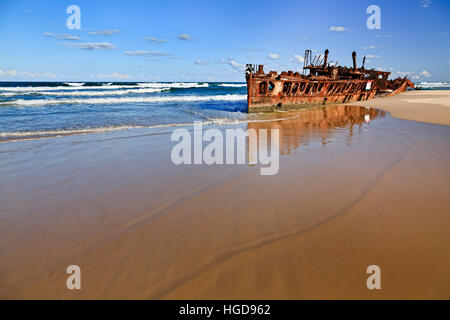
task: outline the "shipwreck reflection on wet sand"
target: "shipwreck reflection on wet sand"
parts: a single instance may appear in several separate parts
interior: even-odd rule
[[[341,135],[344,130],[349,138],[365,124],[378,118],[385,117],[385,112],[377,109],[356,106],[338,105],[329,105],[331,106],[318,107],[300,110],[296,112],[271,114],[273,120],[279,117],[284,120],[276,121],[270,121],[252,122],[248,123],[248,129],[255,129],[259,138],[259,129],[268,129],[267,133],[268,141],[270,141],[271,133],[270,129],[278,129],[280,140],[279,142],[280,154],[288,154],[302,145],[308,145],[311,141],[315,141],[319,139],[323,146],[328,144],[331,138],[338,130]]]

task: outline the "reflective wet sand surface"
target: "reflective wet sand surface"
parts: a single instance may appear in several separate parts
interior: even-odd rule
[[[280,129],[280,167],[277,175],[260,176],[259,166],[237,165],[173,165],[169,156],[174,143],[170,141],[171,129],[125,131],[0,144],[0,297],[10,299],[24,298],[77,299],[107,298],[132,299],[183,299],[252,298],[256,299],[351,298],[450,298],[450,196],[450,127],[393,119],[382,111],[352,106],[331,106],[299,112],[271,115],[285,120],[239,124],[241,128]],[[66,267],[73,264],[81,267],[82,291],[66,290]],[[368,290],[366,268],[373,264],[381,266],[381,290]]]

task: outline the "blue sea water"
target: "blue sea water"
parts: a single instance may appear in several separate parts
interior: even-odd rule
[[[232,123],[247,120],[246,83],[179,82],[173,83],[101,82],[78,83],[60,82],[0,82],[0,142],[94,132],[99,132],[132,128],[168,126],[191,124],[195,121],[214,123]],[[422,82],[415,85],[423,90],[450,89],[450,83],[434,83]]]
[[[107,83],[97,82],[93,83],[35,82],[0,82],[0,142],[90,132],[97,132],[130,128],[151,127],[177,125],[191,123],[195,121],[228,123],[243,120],[247,118],[246,87],[245,83],[208,83],[204,82],[192,83],[181,82],[173,83]]]

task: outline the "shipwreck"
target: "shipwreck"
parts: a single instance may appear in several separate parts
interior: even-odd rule
[[[405,91],[409,88],[414,88],[414,84],[405,77],[392,80],[388,80],[391,73],[389,72],[365,68],[365,56],[361,67],[357,68],[356,52],[352,52],[353,67],[340,66],[336,63],[328,62],[329,50],[325,50],[324,55],[316,55],[313,59],[311,50],[305,50],[303,73],[291,71],[284,71],[279,74],[275,71],[271,71],[266,74],[263,65],[257,65],[247,64],[246,69],[248,112],[272,112],[278,110],[289,110],[303,108],[308,106],[328,104],[339,104],[354,101],[364,101],[379,96],[393,95]]]

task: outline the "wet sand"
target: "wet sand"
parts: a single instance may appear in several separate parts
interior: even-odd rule
[[[276,176],[260,176],[259,166],[237,165],[220,165],[174,166],[170,160],[170,128],[154,130],[133,130],[0,144],[0,298],[7,299],[305,299],[450,298],[450,196],[450,127],[395,119],[379,110],[344,106],[331,106],[327,108],[297,112],[294,119],[236,125],[243,128],[280,128],[280,170]],[[82,291],[66,290],[66,266],[79,264],[82,274]],[[366,286],[366,267],[373,264],[381,266],[381,290],[369,291]]]

